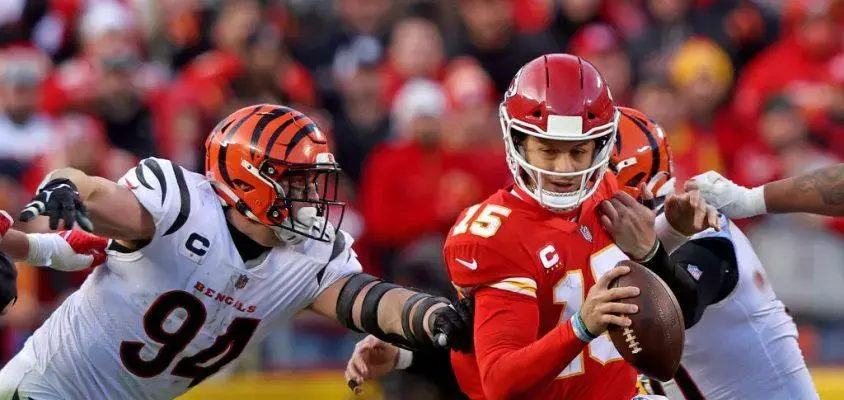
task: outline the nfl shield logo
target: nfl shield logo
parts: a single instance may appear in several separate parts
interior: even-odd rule
[[[593,239],[590,231],[587,226],[581,225],[580,228],[580,232],[584,238],[586,240],[591,243]]]
[[[690,273],[695,280],[699,280],[700,276],[702,275],[702,271],[697,266],[690,264],[687,267],[688,272]]]
[[[244,288],[247,283],[248,283],[249,279],[246,275],[240,275],[238,279],[235,284],[235,289],[240,289]]]

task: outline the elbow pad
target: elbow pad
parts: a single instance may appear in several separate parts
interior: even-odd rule
[[[708,306],[724,299],[733,289],[737,283],[738,277],[738,270],[733,243],[727,239],[719,237],[708,237],[691,240],[679,247],[669,258],[669,264],[673,269],[674,274],[681,277],[686,284],[694,288],[688,304],[682,306],[687,329],[699,321]]]

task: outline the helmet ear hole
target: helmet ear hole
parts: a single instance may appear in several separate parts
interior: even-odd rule
[[[278,206],[271,206],[267,212],[267,216],[272,222],[276,224],[280,224],[289,214],[282,208]]]
[[[590,112],[587,113],[587,118],[590,120],[592,120],[596,118],[596,115],[590,111]]]

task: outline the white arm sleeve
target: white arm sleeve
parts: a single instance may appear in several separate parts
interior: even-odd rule
[[[320,281],[319,290],[320,294],[334,283],[345,277],[362,272],[362,267],[352,247],[354,240],[346,231],[339,230],[334,244],[342,247],[338,249],[336,254],[331,254],[334,256],[327,264],[323,272],[322,278]]]
[[[32,266],[43,267],[50,267],[57,270],[66,271],[76,271],[89,268],[94,260],[94,256],[89,254],[83,254],[77,253],[67,240],[58,233],[34,233],[26,235],[29,246],[29,254],[24,262]],[[66,231],[64,235],[70,235],[72,231]]]
[[[153,158],[148,158],[143,160],[121,177],[118,183],[130,189],[142,205],[152,216],[155,226],[155,239],[175,232],[184,225],[190,212],[191,204],[191,192],[185,177],[185,171],[179,166],[165,159]]]

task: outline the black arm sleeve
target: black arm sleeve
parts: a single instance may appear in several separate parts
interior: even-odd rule
[[[424,376],[437,386],[441,393],[443,399],[469,399],[466,395],[461,392],[450,361],[450,352],[446,349],[436,349],[427,351],[417,351],[413,352],[413,359],[411,365],[405,370],[410,373]]]
[[[727,297],[734,289],[738,281],[738,266],[733,243],[728,239],[720,237],[706,237],[692,240],[681,246],[670,255],[669,262],[677,266],[688,273],[694,279],[700,305],[700,313],[702,314],[704,308],[720,301]]]
[[[669,286],[678,302],[683,312],[684,320],[684,324],[687,329],[697,321],[692,321],[694,315],[698,306],[698,300],[696,292],[696,285],[694,280],[686,270],[670,262],[669,257],[663,245],[660,243],[657,253],[648,261],[640,263],[655,273]]]
[[[350,276],[341,289],[335,310],[338,321],[348,328],[356,331],[369,333],[384,341],[409,350],[429,349],[436,348],[435,344],[425,331],[426,325],[430,332],[443,333],[450,338],[453,332],[455,342],[448,346],[459,349],[460,343],[465,343],[465,330],[455,329],[460,319],[459,315],[450,308],[444,307],[434,310],[426,320],[425,316],[430,309],[440,304],[449,304],[449,300],[418,292],[405,301],[401,314],[402,334],[387,333],[381,328],[378,317],[381,301],[388,291],[404,287],[392,283],[386,282],[364,273],[360,273]],[[355,302],[362,296],[363,300],[358,316],[361,323],[360,327],[355,324],[353,315]],[[459,336],[462,331],[463,337]]]
[[[721,300],[732,291],[737,281],[737,266],[733,245],[728,239],[717,237],[708,237],[691,240],[682,245],[669,256],[661,246],[657,254],[643,265],[657,274],[672,290],[683,312],[685,329],[691,328],[700,320],[706,307]]]

